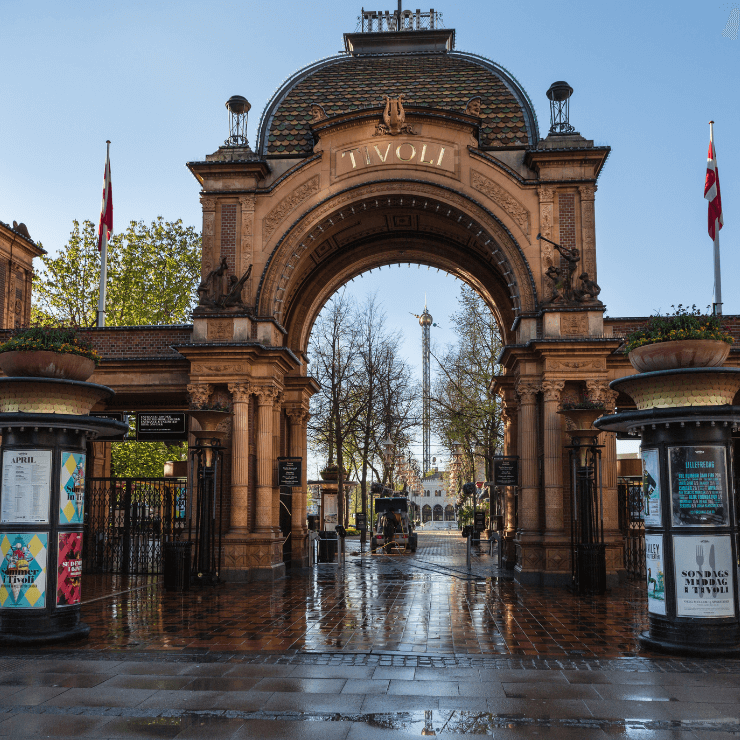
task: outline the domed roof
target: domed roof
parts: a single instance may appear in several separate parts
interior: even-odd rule
[[[482,147],[533,147],[539,139],[536,116],[528,96],[516,80],[497,64],[474,54],[452,51],[444,53],[408,53],[356,56],[339,56],[323,60],[301,70],[284,83],[265,108],[260,122],[257,151],[264,156],[308,156],[313,152],[314,140],[309,126],[311,104],[320,104],[329,117],[363,108],[383,106],[385,95],[393,97],[403,94],[405,105],[445,109],[464,112],[471,97],[481,97],[480,143]]]

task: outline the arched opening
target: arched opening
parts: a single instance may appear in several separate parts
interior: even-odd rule
[[[432,509],[430,505],[426,504],[422,507],[422,523],[426,523],[432,520]]]
[[[445,508],[444,517],[445,521],[454,521],[455,519],[454,507],[448,504]]]
[[[443,507],[438,504],[434,506],[433,513],[433,519],[435,522],[439,522],[443,521]]]

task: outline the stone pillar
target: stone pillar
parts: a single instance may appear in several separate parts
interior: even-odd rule
[[[253,386],[253,391],[257,398],[257,479],[255,531],[261,533],[273,533],[273,495],[274,487],[273,432],[274,406],[280,393],[277,387],[271,384]]]
[[[230,535],[242,536],[248,533],[249,525],[248,467],[249,459],[249,434],[248,421],[251,390],[248,381],[238,383],[231,383],[227,386],[232,395],[233,414],[232,425],[231,493],[230,520]]]
[[[555,191],[553,187],[540,185],[538,191],[540,205],[539,222],[539,231],[543,237],[553,240],[554,212],[554,199]],[[549,267],[559,265],[559,255],[556,261],[553,246],[542,239],[539,243],[541,252],[540,262],[541,266],[541,273],[540,282],[542,294],[547,300],[550,296],[545,293],[551,284],[545,275]]]
[[[200,200],[203,210],[202,252],[201,279],[203,280],[214,267],[215,263],[214,253],[215,243],[215,218],[216,202],[214,198],[208,197],[202,197]]]
[[[518,455],[518,449],[516,444],[518,423],[517,425],[518,406],[515,400],[508,399],[502,411],[502,419],[504,426],[504,450],[506,455]],[[505,522],[504,526],[505,534],[507,538],[514,536],[516,525],[515,505],[516,487],[510,486],[506,488],[505,509]]]
[[[551,536],[561,537],[564,529],[563,502],[563,487],[562,464],[563,457],[562,418],[558,413],[561,397],[561,393],[565,384],[563,380],[545,380],[542,384],[544,399],[544,469],[545,491],[545,513],[546,535]]]
[[[240,212],[241,212],[240,235],[241,240],[240,248],[237,252],[237,258],[236,273],[239,278],[253,262],[254,221],[256,196],[251,193],[239,196]],[[252,304],[252,279],[250,275],[242,291],[242,298],[248,306]]]
[[[280,531],[280,511],[281,507],[280,498],[280,488],[277,484],[279,479],[278,472],[278,457],[282,455],[281,444],[281,438],[282,404],[283,397],[280,393],[276,398],[273,407],[273,425],[272,429],[273,433],[272,445],[273,455],[273,483],[272,516],[273,526],[276,531]]]
[[[536,396],[540,389],[539,383],[520,381],[516,388],[520,401],[519,428],[521,443],[520,449],[521,481],[521,495],[519,511],[519,530],[522,535],[538,534],[540,529],[539,495],[537,469],[537,429]]]
[[[595,214],[594,210],[595,194],[597,187],[595,183],[586,185],[579,186],[580,199],[581,203],[581,222],[582,264],[584,272],[588,273],[591,280],[597,281],[596,266],[595,229]]]

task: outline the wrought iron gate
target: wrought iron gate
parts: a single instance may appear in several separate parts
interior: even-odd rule
[[[621,532],[624,538],[624,566],[629,576],[636,578],[645,578],[645,548],[643,506],[643,492],[642,479],[638,477],[625,477],[618,480],[619,522]]]
[[[185,528],[187,478],[90,478],[86,483],[83,548],[83,569],[87,572],[139,575],[161,574],[163,563],[163,543],[178,539]]]

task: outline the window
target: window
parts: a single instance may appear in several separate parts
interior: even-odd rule
[[[430,490],[425,490],[424,495],[428,497],[429,495],[430,497]]]
[[[422,521],[425,523],[432,519],[432,508],[428,505],[424,505],[422,508]]]
[[[441,505],[435,505],[433,511],[433,521],[443,521],[443,510]]]
[[[435,496],[440,497],[442,495],[442,491],[440,490],[435,490]]]

